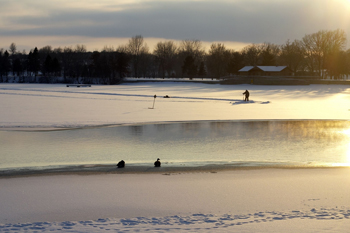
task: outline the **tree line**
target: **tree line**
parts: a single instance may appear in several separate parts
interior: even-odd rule
[[[346,33],[342,30],[322,30],[305,36],[300,40],[288,41],[281,45],[269,43],[248,45],[239,51],[229,49],[222,43],[213,43],[207,52],[200,40],[184,40],[178,43],[171,41],[158,42],[152,52],[145,42],[143,37],[139,35],[132,37],[127,44],[115,48],[106,46],[100,51],[88,51],[84,45],[78,45],[74,47],[54,48],[47,46],[39,49],[35,47],[29,53],[17,51],[16,43],[11,44],[8,50],[0,49],[0,82],[9,82],[9,76],[14,77],[15,82],[36,82],[53,83],[57,82],[70,83],[83,83],[116,84],[122,81],[124,77],[146,78],[150,77],[167,78],[199,77],[204,78],[218,78],[238,74],[238,70],[245,66],[267,66],[286,65],[293,71],[295,76],[318,76],[322,78],[327,76],[336,79],[340,79],[350,74],[350,49],[346,50]]]

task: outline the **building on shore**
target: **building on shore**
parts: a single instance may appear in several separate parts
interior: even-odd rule
[[[253,76],[293,76],[293,73],[291,69],[286,66],[246,66],[244,67],[238,71],[240,75]]]

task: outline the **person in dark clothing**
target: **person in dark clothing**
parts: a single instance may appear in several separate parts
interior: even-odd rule
[[[249,91],[247,90],[242,94],[245,95],[244,101],[249,101]]]
[[[117,167],[120,168],[124,168],[125,167],[125,163],[122,159],[119,163],[118,161]]]
[[[156,167],[160,167],[161,165],[160,159],[158,158],[156,162],[155,160],[154,166]]]

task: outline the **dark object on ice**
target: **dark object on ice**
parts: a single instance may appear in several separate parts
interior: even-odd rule
[[[160,159],[158,158],[156,162],[155,160],[154,166],[156,167],[160,167],[161,165]]]
[[[249,91],[247,90],[242,94],[245,95],[244,101],[249,101]]]
[[[167,95],[165,95],[164,98],[171,98]]]
[[[125,163],[122,159],[116,166],[119,168],[124,168],[125,167]]]
[[[149,107],[149,109],[154,109],[155,100],[157,96],[155,94],[154,96],[154,100],[152,108]]]

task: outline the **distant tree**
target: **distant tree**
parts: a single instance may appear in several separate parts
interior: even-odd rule
[[[126,77],[129,71],[129,58],[127,54],[122,52],[117,52],[116,55],[115,65],[115,69],[117,73],[117,78],[120,80],[118,81],[122,81],[124,77]]]
[[[64,82],[67,83],[71,81],[70,78],[70,77],[74,75],[73,73],[74,53],[73,49],[70,47],[64,47],[62,52],[61,54],[61,58],[63,74]]]
[[[326,72],[323,72],[327,66],[326,62],[330,60],[328,57],[341,51],[345,48],[346,40],[346,36],[343,30],[338,29],[333,31],[322,30],[312,34],[306,35],[302,38],[303,46],[305,50],[308,68],[312,72],[316,71],[319,76],[324,76]]]
[[[230,74],[237,74],[240,69],[244,67],[244,55],[241,54],[243,53],[232,51],[230,51],[227,68],[227,72]]]
[[[44,62],[42,72],[43,70],[43,75],[46,76],[50,76],[53,71],[53,62],[51,57],[50,54],[47,54],[46,58]]]
[[[128,52],[128,45],[119,45],[116,50],[116,52],[128,54],[129,50]]]
[[[219,78],[227,74],[227,67],[229,59],[229,51],[225,48],[224,44],[218,43],[213,43],[211,46],[207,56],[207,64],[208,72],[214,77]]]
[[[207,75],[207,73],[205,67],[204,62],[201,62],[199,68],[198,72],[198,76],[203,77]]]
[[[141,54],[139,62],[139,77],[151,77],[154,72],[157,68],[155,66],[155,56],[149,53],[144,53],[142,54]]]
[[[74,51],[77,53],[86,53],[87,51],[87,50],[86,46],[81,44],[77,44],[75,47]]]
[[[109,46],[105,45],[102,50],[101,52],[115,52],[116,51],[113,46]]]
[[[52,46],[48,45],[46,46],[45,46],[39,49],[38,52],[41,54],[45,55],[45,58],[48,54],[52,54],[53,52]]]
[[[190,55],[186,57],[183,64],[182,69],[183,76],[187,74],[191,78],[192,78],[197,75],[198,71],[197,70],[197,66],[195,65],[195,61],[193,57]]]
[[[128,71],[128,63],[129,59],[127,54],[123,53],[115,52],[102,52],[94,51],[91,55],[91,65],[86,68],[90,69],[93,77],[97,78],[99,83],[106,84],[118,84],[122,82],[123,78],[127,75]]]
[[[72,61],[71,78],[72,76],[74,80],[75,78],[75,82],[80,83],[80,78],[82,75],[84,67],[88,61],[89,59],[89,55],[87,52],[86,46],[77,44],[74,49],[74,51],[72,55]]]
[[[11,55],[14,55],[16,53],[17,49],[16,44],[15,43],[11,43],[11,46],[10,44],[9,49],[11,53]]]
[[[261,52],[261,47],[255,44],[254,44],[246,46],[242,50],[242,54],[244,57],[244,64],[248,66],[254,66],[259,65],[260,56],[262,51]]]
[[[101,80],[103,84],[111,84],[113,79],[112,75],[113,71],[112,62],[110,54],[111,53],[101,52],[99,57],[98,64],[99,79]]]
[[[28,68],[29,72],[31,72],[35,77],[37,76],[40,69],[40,62],[39,53],[37,47],[35,47],[35,49],[29,53],[28,58]]]
[[[158,69],[160,72],[162,77],[164,78],[167,73],[167,77],[171,76],[172,71],[173,71],[176,60],[177,52],[177,47],[173,41],[168,41],[166,42],[159,42],[157,43],[153,53],[155,56],[159,67]]]
[[[52,72],[53,72],[55,76],[60,76],[61,70],[61,66],[57,57],[55,57],[52,61]]]
[[[179,47],[179,53],[185,55],[185,59],[188,56],[193,56],[191,57],[195,60],[193,61],[202,61],[205,54],[205,51],[201,41],[199,40],[182,40]]]
[[[278,56],[279,56],[280,50],[279,46],[269,43],[265,43],[260,46],[261,55],[260,53],[260,60],[259,64],[263,66],[274,66],[276,65]]]
[[[348,52],[342,51],[336,51],[332,53],[331,53],[327,56],[327,60],[325,62],[325,67],[327,70],[327,75],[332,78],[335,79],[341,79],[345,76],[350,74],[349,60],[350,58],[347,53]]]
[[[7,50],[6,50],[3,55],[2,58],[2,66],[1,64],[2,68],[3,74],[5,77],[5,82],[8,82],[8,74],[11,69],[11,65],[9,57],[9,54]]]
[[[137,36],[132,37],[129,41],[126,47],[128,53],[130,54],[131,58],[131,66],[133,73],[134,77],[140,77],[140,71],[141,60],[146,58],[144,57],[149,53],[149,49],[147,45],[144,41],[144,39],[141,35],[137,35]]]
[[[293,41],[292,43],[288,40],[285,44],[281,46],[281,49],[280,62],[282,65],[286,65],[296,74],[298,73],[297,72],[301,70],[305,62],[305,51],[301,41],[297,40]]]
[[[17,75],[19,78],[23,73],[23,71],[24,69],[21,61],[20,58],[16,58],[15,60],[14,58],[13,67],[13,73]]]
[[[0,82],[3,82],[3,78],[2,80],[3,74],[3,63],[2,65],[3,61],[3,50],[1,47],[0,52]]]
[[[182,40],[180,44],[178,49],[177,64],[178,64],[176,68],[177,72],[182,74],[182,76],[187,73],[183,73],[183,68],[184,64],[189,62],[190,61],[185,61],[186,59],[188,60],[190,56],[192,60],[193,58],[193,65],[191,65],[188,71],[193,75],[195,72],[197,75],[197,68],[204,59],[205,55],[205,50],[203,46],[201,41],[197,40]]]

